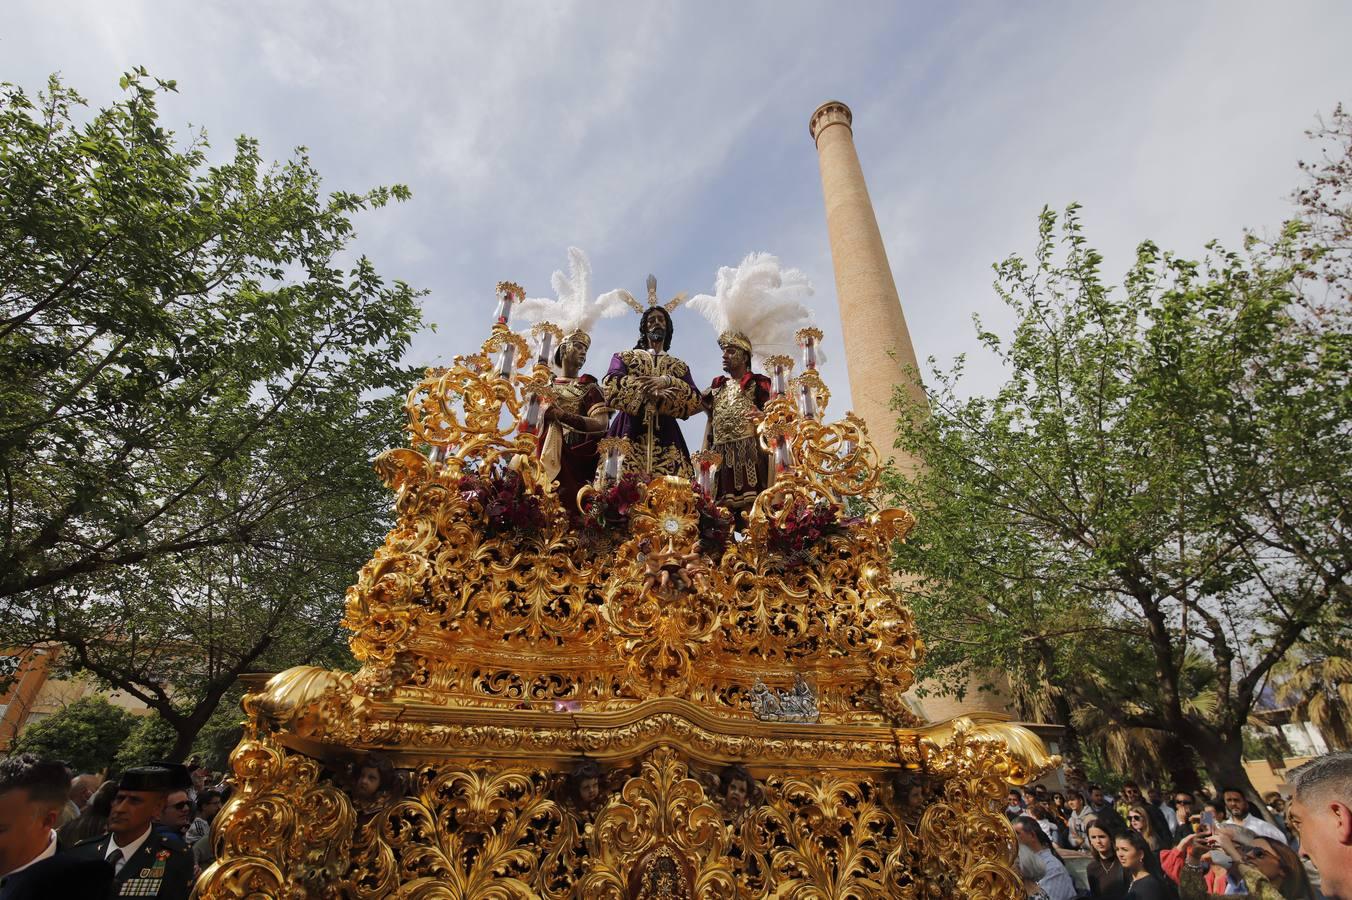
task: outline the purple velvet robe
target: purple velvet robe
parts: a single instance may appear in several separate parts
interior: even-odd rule
[[[629,437],[633,448],[625,460],[624,469],[655,475],[675,475],[688,478],[692,475],[687,447],[678,423],[701,409],[700,394],[685,362],[669,354],[635,349],[614,354],[604,380],[604,390],[607,403],[616,413],[609,426],[608,435]],[[681,382],[676,397],[657,399],[640,390],[635,382],[636,377],[668,374]],[[652,447],[648,445],[649,419],[654,415]],[[652,461],[652,471],[648,472],[649,457]]]

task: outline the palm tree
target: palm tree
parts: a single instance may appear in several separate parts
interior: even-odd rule
[[[1109,769],[1144,781],[1165,773],[1180,787],[1192,789],[1200,783],[1192,754],[1174,733],[1161,730],[1120,724],[1121,715],[1154,713],[1155,686],[1142,672],[1123,669],[1113,676],[1100,672],[1087,673],[1080,686],[1082,697],[1073,714],[1073,721],[1086,747],[1091,748]],[[1180,672],[1185,689],[1184,713],[1207,718],[1215,712],[1217,699],[1214,683],[1214,669],[1199,650],[1188,647]],[[1112,716],[1103,707],[1111,702],[1116,712]]]
[[[1352,748],[1352,654],[1344,641],[1325,646],[1317,645],[1290,656],[1274,669],[1275,692],[1279,702],[1291,708],[1294,719],[1307,721],[1316,726],[1335,749]]]

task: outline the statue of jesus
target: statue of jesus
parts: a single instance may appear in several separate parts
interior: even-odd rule
[[[670,310],[681,298],[662,306],[657,304],[656,279],[650,275],[648,281],[649,306],[645,311],[635,300],[630,305],[642,311],[636,348],[615,353],[603,381],[606,404],[616,412],[608,431],[608,435],[628,437],[632,447],[624,462],[625,471],[640,472],[648,476],[673,475],[688,478],[692,476],[688,451],[678,422],[701,410],[701,397],[686,363],[669,353],[673,332]]]

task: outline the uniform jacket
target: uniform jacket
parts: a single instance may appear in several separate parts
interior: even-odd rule
[[[55,898],[101,898],[107,896],[113,879],[112,866],[102,860],[73,858],[68,854],[60,854],[40,861],[14,874],[0,879],[0,900],[51,900]]]
[[[194,865],[190,852],[181,841],[162,835],[152,827],[151,834],[115,877],[111,892],[107,896],[111,898],[148,897],[160,900],[187,900],[194,882]],[[76,844],[68,853],[70,857],[101,860],[106,857],[112,837],[110,833]]]

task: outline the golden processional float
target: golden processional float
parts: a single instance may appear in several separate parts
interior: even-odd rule
[[[859,417],[823,422],[830,393],[816,370],[817,330],[800,332],[806,370],[791,380],[791,358],[770,359],[774,395],[758,428],[777,475],[734,534],[731,515],[710,499],[717,458],[696,453],[694,480],[622,478],[623,438],[604,441],[596,482],[582,492],[583,519],[562,508],[534,452],[558,329],[538,324],[536,354],[501,312],[480,352],[429,371],[407,400],[409,446],[384,452],[375,467],[395,497],[398,522],[348,593],[346,624],[359,672],[301,666],[276,675],[245,697],[246,732],[231,758],[236,791],[214,825],[217,859],[198,882],[198,897],[507,898],[1010,898],[1024,896],[1002,807],[1007,784],[1023,784],[1055,763],[1032,732],[1000,720],[920,723],[904,699],[924,648],[893,583],[891,549],[915,524],[909,512],[877,507],[880,460]],[[375,752],[403,771],[403,786],[374,807],[353,803],[346,767]],[[500,310],[521,296],[519,287],[499,285]],[[749,779],[730,788],[729,771]]]

